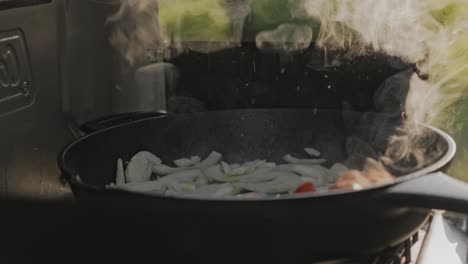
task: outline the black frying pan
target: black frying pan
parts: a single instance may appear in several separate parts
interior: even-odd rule
[[[358,137],[374,149],[377,155],[385,151],[388,137],[394,133],[399,120],[382,114],[344,113],[337,111],[295,110],[236,110],[155,117],[127,123],[84,136],[66,147],[59,157],[59,164],[64,176],[68,178],[75,196],[82,204],[102,209],[96,219],[96,235],[109,238],[107,247],[115,257],[148,256],[162,262],[226,263],[310,263],[317,260],[343,258],[377,251],[405,240],[420,228],[429,215],[429,207],[468,212],[468,186],[441,173],[426,174],[443,169],[455,154],[455,143],[446,133],[426,126],[428,133],[426,153],[427,163],[424,168],[400,175],[395,184],[362,191],[306,195],[291,199],[277,198],[243,201],[221,200],[201,200],[152,196],[107,189],[103,187],[114,180],[116,159],[121,157],[127,160],[138,151],[149,150],[167,162],[191,155],[206,155],[213,150],[223,153],[227,162],[238,162],[260,158],[279,162],[285,153],[297,154],[309,146],[319,149],[325,158],[333,162],[347,162],[352,154],[346,152],[346,139],[350,136]]]

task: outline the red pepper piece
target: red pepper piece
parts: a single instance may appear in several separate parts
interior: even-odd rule
[[[316,191],[315,187],[312,183],[308,182],[305,182],[296,188],[293,192],[294,193],[301,193],[310,192],[314,192]]]

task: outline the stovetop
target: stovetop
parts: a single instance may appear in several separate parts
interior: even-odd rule
[[[439,264],[443,263],[452,264],[464,264],[468,263],[468,246],[466,233],[467,229],[467,220],[466,216],[434,210],[431,216],[421,229],[411,237],[405,241],[393,247],[390,247],[377,254],[350,259],[321,262],[316,264]]]

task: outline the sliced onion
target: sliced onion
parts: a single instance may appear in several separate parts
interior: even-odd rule
[[[162,164],[160,164],[152,167],[152,171],[158,175],[166,175],[180,171],[186,170],[189,168],[178,168],[170,167],[166,165]]]
[[[197,165],[189,167],[178,167],[176,168],[161,164],[153,166],[152,171],[157,174],[160,175],[165,175],[189,169],[196,168],[202,168],[214,165],[218,163],[221,160],[222,156],[220,153],[214,151],[209,154],[209,155],[206,159],[197,164]]]
[[[301,159],[291,156],[293,155],[288,154],[283,157],[283,160],[289,163],[296,164],[321,164],[325,162],[326,162],[326,160],[322,158],[316,159]]]
[[[318,157],[322,154],[319,151],[313,148],[306,148],[304,149],[306,153],[313,157]]]
[[[167,187],[165,184],[158,181],[147,181],[149,182],[139,183],[129,183],[118,186],[116,188],[128,191],[129,191],[145,193],[162,194],[166,191]]]
[[[241,167],[241,165],[237,163],[233,163],[235,164],[230,164],[230,168],[233,169],[235,169]]]
[[[266,163],[259,166],[261,167],[265,167],[274,168],[278,165],[276,163],[272,162],[268,162]]]
[[[203,169],[202,168],[202,172],[208,179],[219,182],[224,182],[228,181],[228,177],[221,171],[220,165],[215,165],[207,167]]]
[[[273,168],[267,167],[262,167],[253,172],[252,173],[241,176],[235,177],[235,180],[241,182],[252,182],[250,183],[265,182],[270,181],[274,179],[280,175],[277,173],[271,173],[273,172]]]
[[[203,174],[202,174],[196,179],[195,184],[198,186],[202,186],[206,185],[210,183],[210,179],[206,176]]]
[[[252,172],[255,171],[256,167],[254,164],[250,164],[252,165],[244,165],[240,167],[233,169],[227,174],[230,176],[238,176],[247,174]]]
[[[125,175],[124,170],[123,163],[121,158],[118,158],[117,161],[116,178],[115,184],[118,185],[126,184],[125,183]]]
[[[314,165],[294,164],[289,164],[285,165],[281,165],[278,169],[286,171],[291,171],[298,174],[311,180],[313,184],[318,186],[323,185],[327,176],[327,169],[319,165]]]
[[[215,151],[214,151],[210,153],[206,159],[200,162],[197,166],[198,167],[204,167],[211,166],[217,164],[221,160],[222,156],[223,155]]]
[[[161,160],[154,155],[146,151],[142,151],[133,156],[127,166],[125,173],[126,181],[129,183],[137,183],[142,182],[149,181],[153,170],[153,166],[160,164]]]
[[[190,158],[183,158],[175,160],[173,162],[176,166],[180,168],[181,167],[186,167],[193,166],[199,163],[200,163],[201,159],[199,156],[193,156]]]
[[[221,164],[224,174],[229,174],[231,170],[231,167],[225,162],[221,162]]]
[[[345,173],[349,173],[349,169],[345,165],[338,163],[328,169],[319,165],[327,161],[323,158],[301,159],[288,154],[283,157],[287,164],[278,164],[259,159],[238,164],[229,164],[223,161],[220,153],[213,151],[203,160],[198,156],[178,159],[173,161],[177,167],[172,167],[162,164],[160,159],[148,151],[141,151],[132,157],[125,170],[121,159],[117,159],[117,169],[115,183],[105,187],[145,193],[184,196],[214,198],[258,198],[267,195],[275,195],[279,196],[290,192],[305,182],[309,182],[314,185],[319,193],[328,191],[327,183],[331,184],[334,188],[338,186],[338,177],[344,187],[355,189],[365,188],[366,184],[359,177],[355,179],[339,178]],[[320,157],[320,152],[312,148],[303,149],[312,157]],[[151,173],[156,173],[160,177],[154,181],[150,181]],[[369,165],[368,170],[372,172],[377,169]],[[242,191],[250,191],[246,194],[238,194]]]
[[[228,183],[223,183],[221,184],[215,184],[203,186],[196,190],[187,194],[187,196],[202,197],[207,197],[216,198],[228,196],[232,196],[238,193],[239,192],[232,184]]]
[[[286,172],[274,172],[274,171],[270,174],[277,174],[277,177],[273,180],[268,182],[256,183],[239,182],[233,183],[235,187],[246,190],[256,192],[272,194],[282,193],[286,193],[297,187],[299,184],[303,183],[300,177],[294,174]]]

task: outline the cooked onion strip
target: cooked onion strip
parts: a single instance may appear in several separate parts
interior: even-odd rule
[[[387,173],[379,162],[368,160],[364,171],[349,170],[345,165],[337,163],[328,169],[322,165],[326,160],[322,158],[306,159],[299,159],[289,154],[282,157],[286,164],[278,164],[259,159],[238,164],[230,164],[222,160],[222,155],[214,150],[203,160],[198,156],[178,159],[173,161],[176,167],[172,167],[162,164],[161,160],[153,154],[143,150],[132,157],[125,170],[122,159],[117,159],[117,169],[115,182],[105,187],[149,194],[204,198],[236,198],[241,199],[258,198],[266,196],[296,195],[307,192],[325,192],[331,189],[344,189],[359,190],[373,185],[391,183],[395,178]],[[304,148],[310,156],[318,157],[322,154],[313,148]],[[158,176],[157,180],[150,181],[152,174]]]
[[[287,163],[300,164],[321,164],[326,162],[326,160],[322,158],[316,159],[301,159],[291,156],[293,155],[288,154],[283,157],[283,160],[287,162]]]
[[[271,172],[271,174],[276,174],[277,176],[274,180],[267,182],[257,183],[237,182],[232,184],[238,188],[256,192],[271,194],[286,193],[295,188],[299,185],[303,183],[300,177],[295,174],[286,172]]]
[[[199,156],[193,156],[189,159],[190,158],[184,158],[178,159],[173,161],[176,166],[179,167],[186,167],[193,166],[199,163],[200,163],[201,159]]]
[[[172,167],[162,164],[160,164],[153,166],[152,171],[158,175],[166,175],[180,171],[181,171],[194,168],[202,168],[217,164],[221,159],[222,155],[216,151],[212,151],[207,158],[194,166],[186,167]]]
[[[137,183],[130,183],[124,184],[113,188],[136,192],[147,193],[158,194],[162,194],[166,191],[167,187],[165,184],[159,181],[147,181],[149,182]]]
[[[318,157],[322,154],[319,151],[313,148],[306,148],[304,149],[306,153],[313,157]]]
[[[115,182],[116,185],[121,185],[125,184],[125,175],[124,170],[123,163],[121,158],[118,158],[117,161],[116,181]]]
[[[128,183],[136,183],[148,181],[150,180],[153,169],[154,166],[158,166],[161,164],[161,160],[153,154],[149,152],[145,151],[141,151],[134,155],[127,166],[125,173],[125,178]]]

